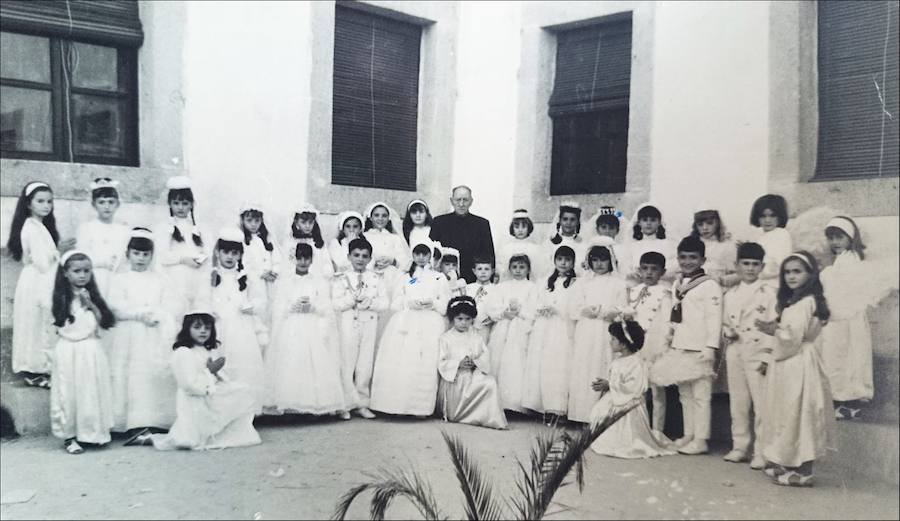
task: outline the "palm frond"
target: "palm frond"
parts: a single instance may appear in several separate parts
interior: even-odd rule
[[[458,438],[442,431],[442,435],[449,451],[466,503],[466,516],[471,521],[494,521],[502,518],[501,505],[494,499],[493,490],[489,481],[484,477],[474,461],[472,461],[466,448]]]
[[[383,521],[387,509],[396,496],[405,497],[416,507],[425,520],[434,521],[442,518],[432,491],[430,485],[414,471],[407,471],[400,469],[383,469],[376,473],[369,474],[370,481],[354,487],[342,496],[331,519],[340,520],[345,519],[350,506],[358,496],[364,492],[369,491],[373,493],[370,508],[370,519],[377,521]]]

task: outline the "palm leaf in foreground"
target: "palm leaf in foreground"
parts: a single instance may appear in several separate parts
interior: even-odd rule
[[[500,505],[493,497],[493,490],[489,481],[484,477],[474,461],[470,458],[467,450],[458,437],[446,433],[442,430],[442,435],[447,446],[464,496],[466,500],[466,516],[471,521],[495,521],[503,518]]]
[[[414,471],[405,471],[401,469],[383,469],[376,473],[368,474],[372,481],[356,486],[343,495],[331,519],[344,520],[351,505],[356,498],[364,492],[369,491],[373,493],[370,510],[370,519],[380,521],[384,519],[385,512],[395,497],[400,496],[407,498],[419,511],[423,518],[429,521],[443,520],[429,483]]]

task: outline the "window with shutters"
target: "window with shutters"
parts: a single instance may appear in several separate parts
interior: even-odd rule
[[[898,165],[900,111],[898,101],[898,3],[894,1],[818,1],[818,64],[819,136],[815,178],[828,180],[863,177],[896,176],[900,173]]]
[[[7,158],[122,165],[138,165],[137,50],[144,39],[136,1],[94,2],[85,0],[43,1],[4,0],[0,5],[0,45],[3,59],[0,63],[0,156]]]
[[[553,91],[549,103],[549,114],[552,120],[551,195],[616,193],[625,191],[626,181],[631,64],[631,12],[605,18],[602,22],[583,27],[558,32],[555,77]]]
[[[345,7],[337,4],[335,14],[332,150],[332,184],[416,191],[417,118],[418,114],[420,26]]]

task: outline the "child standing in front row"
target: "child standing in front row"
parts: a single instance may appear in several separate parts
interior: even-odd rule
[[[742,281],[724,295],[723,314],[723,334],[727,367],[729,401],[731,416],[732,449],[723,459],[732,462],[743,462],[750,459],[751,440],[753,439],[751,469],[762,469],[764,465],[760,440],[766,365],[771,355],[774,338],[761,332],[758,328],[758,322],[773,322],[776,318],[776,291],[758,279],[763,267],[765,253],[762,247],[756,243],[748,242],[738,246],[736,269]],[[751,412],[754,420],[751,425]]]
[[[375,358],[379,313],[388,308],[388,301],[382,278],[367,268],[371,260],[372,246],[363,237],[350,240],[347,246],[349,251],[346,257],[352,269],[341,273],[332,281],[332,304],[339,317],[340,330],[341,376],[346,407],[352,409],[363,418],[370,419],[376,417],[369,408],[372,378]],[[344,219],[349,222],[353,215]]]
[[[814,461],[823,456],[829,444],[834,441],[834,420],[830,390],[818,350],[821,322],[829,320],[830,312],[825,300],[816,261],[809,253],[801,251],[787,256],[780,269],[777,302],[778,320],[764,325],[761,329],[776,336],[771,363],[767,369],[763,410],[762,439],[762,453],[767,463],[766,474],[774,479],[775,484],[789,486],[808,486],[812,484]]]
[[[569,315],[570,303],[573,297],[576,281],[575,264],[576,252],[568,246],[560,246],[554,254],[555,271],[551,274],[533,302],[535,319],[529,340],[525,369],[522,405],[526,408],[544,414],[546,423],[551,424],[567,413],[569,366],[572,354],[574,324]]]
[[[441,256],[439,261],[440,271],[446,279],[448,288],[450,293],[449,298],[464,295],[465,291],[467,285],[465,279],[459,276],[459,252],[456,248],[440,246],[440,250]]]
[[[98,329],[109,329],[115,325],[115,318],[101,295],[92,275],[91,260],[85,253],[78,250],[69,250],[60,260],[53,291],[52,315],[59,334],[53,359],[53,382],[50,407],[52,433],[58,438],[65,440],[64,447],[71,454],[81,454],[84,450],[78,442],[102,445],[111,441],[110,431],[113,425],[109,365],[98,336]]]
[[[351,419],[344,400],[341,377],[338,330],[330,297],[329,281],[310,273],[314,255],[312,245],[298,242],[292,257],[296,260],[294,273],[284,275],[280,280],[273,306],[273,328],[272,343],[265,357],[268,390],[266,404],[281,412],[322,415],[335,414],[346,420]]]
[[[647,252],[641,256],[639,268],[641,283],[626,290],[626,305],[621,312],[626,320],[636,320],[644,332],[644,345],[639,354],[649,369],[668,348],[669,316],[672,308],[671,293],[671,285],[659,282],[666,270],[666,257],[658,252]],[[666,414],[666,388],[649,382],[652,401],[652,429],[662,432],[664,430]]]
[[[602,455],[628,459],[645,458],[676,454],[669,440],[657,429],[651,431],[644,397],[648,384],[648,368],[637,352],[641,350],[645,338],[642,327],[636,322],[628,320],[622,322],[616,321],[609,325],[608,333],[611,337],[609,344],[615,358],[611,363],[604,378],[598,378],[592,384],[591,388],[602,395],[590,412],[590,425],[597,425],[613,414],[636,403],[637,405],[611,426],[592,443],[591,449]]]
[[[88,254],[93,262],[93,275],[102,295],[109,296],[109,281],[122,263],[128,240],[129,230],[124,224],[114,222],[114,216],[120,205],[119,195],[117,189],[119,183],[108,178],[96,178],[90,185],[92,204],[97,213],[97,219],[83,222],[79,225],[76,235],[76,244],[78,248]]]
[[[472,327],[482,338],[486,344],[489,342],[490,334],[494,321],[487,312],[485,304],[490,294],[497,288],[493,282],[494,278],[494,267],[491,259],[475,257],[474,261],[473,272],[477,280],[465,287],[465,294],[475,299],[478,311],[478,315],[475,319]]]
[[[750,224],[759,229],[755,242],[761,245],[767,254],[764,260],[765,267],[760,276],[763,282],[777,289],[778,285],[778,271],[784,258],[791,253],[793,249],[791,236],[785,228],[788,221],[788,215],[787,202],[782,196],[774,194],[767,194],[760,197],[755,201],[751,210]]]
[[[508,425],[500,403],[497,383],[494,377],[490,375],[490,357],[482,337],[471,329],[474,320],[478,313],[475,301],[472,297],[464,296],[451,299],[447,308],[447,314],[453,326],[441,335],[439,341],[439,358],[438,369],[440,376],[439,399],[444,419],[448,421],[505,430]]]

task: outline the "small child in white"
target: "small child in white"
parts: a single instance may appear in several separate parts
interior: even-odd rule
[[[440,260],[440,271],[446,279],[450,294],[450,298],[464,295],[467,285],[465,279],[459,276],[459,252],[456,248],[440,246],[440,251],[441,255]]]
[[[59,335],[53,358],[53,383],[50,400],[51,429],[55,437],[65,440],[64,447],[71,455],[85,452],[78,442],[102,445],[111,441],[110,432],[113,422],[109,365],[98,336],[98,329],[109,329],[115,325],[115,317],[101,295],[92,275],[91,260],[83,251],[70,250],[61,257],[53,291],[52,316]]]
[[[497,288],[493,282],[494,276],[494,268],[491,259],[475,257],[473,271],[477,280],[465,287],[465,294],[475,299],[476,304],[478,307],[478,315],[475,319],[473,325],[474,330],[480,334],[486,344],[489,340],[491,331],[494,325],[494,321],[487,312],[485,304],[490,294]]]
[[[94,179],[90,184],[92,204],[97,213],[97,219],[83,222],[79,225],[76,235],[76,244],[78,248],[88,254],[93,262],[93,274],[102,295],[108,296],[110,278],[117,270],[122,263],[129,233],[128,227],[123,224],[115,222],[114,217],[120,205],[119,195],[117,189],[119,182],[105,177]]]
[[[676,454],[671,442],[658,430],[651,430],[644,397],[648,384],[648,369],[638,353],[645,339],[642,327],[635,321],[628,320],[624,322],[614,322],[608,326],[608,332],[611,337],[609,344],[616,357],[609,366],[608,378],[597,378],[591,386],[594,391],[601,393],[601,397],[590,412],[590,425],[597,425],[610,415],[636,403],[637,405],[612,425],[592,443],[591,448],[598,454],[615,457],[634,459]]]
[[[626,290],[626,304],[621,313],[626,320],[636,320],[641,326],[645,335],[644,347],[639,351],[648,368],[668,349],[669,315],[672,309],[671,296],[671,285],[659,282],[666,270],[666,257],[657,251],[645,252],[641,257],[639,267],[641,283]],[[649,385],[652,399],[652,428],[661,432],[664,430],[666,415],[666,387],[653,384],[651,380]]]
[[[338,235],[329,242],[328,247],[328,252],[334,266],[334,273],[339,274],[353,270],[349,258],[349,245],[351,241],[357,238],[365,238],[362,233],[363,225],[363,217],[360,213],[351,210],[340,213],[338,217]],[[302,228],[302,223],[298,225]]]
[[[281,276],[273,305],[273,330],[272,343],[265,357],[267,371],[268,395],[266,404],[280,412],[322,415],[335,414],[346,420],[351,419],[344,400],[341,378],[338,331],[330,296],[329,282],[310,273],[314,253],[311,244],[297,243],[293,256],[296,264],[294,273]]]
[[[778,271],[783,259],[792,252],[793,248],[791,235],[786,228],[788,217],[787,201],[782,196],[775,194],[767,194],[757,198],[752,207],[750,217],[750,224],[759,229],[754,240],[763,247],[766,253],[766,257],[764,261],[765,267],[760,277],[765,283],[777,289],[779,284],[778,279]]]
[[[729,399],[731,416],[732,450],[723,458],[727,461],[741,462],[748,461],[753,438],[751,469],[762,469],[765,464],[761,449],[762,400],[765,392],[765,371],[771,355],[774,338],[759,330],[758,322],[772,322],[777,318],[775,289],[759,280],[759,276],[764,267],[765,252],[759,244],[750,242],[740,244],[737,250],[737,272],[742,281],[724,295],[723,314],[723,337],[725,341]],[[754,420],[751,425],[751,412]]]
[[[375,360],[375,350],[379,313],[389,308],[385,289],[382,284],[383,279],[367,268],[371,260],[372,246],[363,238],[356,238],[349,241],[347,258],[351,268],[339,274],[332,282],[332,303],[335,310],[340,314],[341,362],[341,376],[346,407],[353,408],[362,418],[371,419],[375,417],[369,408],[372,378]]]
[[[508,230],[510,239],[499,247],[496,263],[497,271],[501,282],[512,278],[508,270],[510,259],[515,255],[525,255],[530,259],[538,260],[544,251],[544,245],[539,245],[532,236],[535,228],[529,213],[526,209],[518,209],[513,212]],[[543,268],[535,266],[532,271],[538,279],[546,274],[543,269],[549,269],[549,263],[545,262]]]
[[[244,203],[239,212],[240,227],[243,234],[244,253],[242,260],[245,270],[253,284],[260,286],[260,293],[263,297],[260,302],[261,307],[258,311],[259,315],[268,326],[270,322],[270,307],[274,293],[275,283],[279,274],[281,263],[281,252],[275,239],[268,229],[264,221],[264,212],[260,204]]]
[[[329,282],[334,275],[334,267],[329,250],[322,236],[321,230],[317,220],[319,211],[309,203],[301,205],[294,213],[293,219],[290,229],[290,233],[285,242],[289,262],[292,266],[295,260],[294,255],[297,244],[306,243],[313,247],[313,260],[309,270],[310,275],[323,278]]]
[[[498,429],[506,429],[508,425],[500,403],[497,381],[490,374],[490,356],[480,335],[472,330],[472,325],[477,313],[477,305],[472,297],[462,296],[451,299],[446,309],[453,327],[441,335],[439,342],[439,359],[438,370],[441,376],[439,395],[440,405],[445,421],[461,423]]]
[[[178,385],[176,404],[177,419],[168,434],[139,433],[127,441],[126,445],[152,445],[158,450],[211,450],[260,444],[261,440],[253,425],[254,414],[256,409],[254,394],[247,386],[232,381],[225,372],[226,358],[219,350],[214,318],[210,310],[196,309],[188,312],[184,317],[182,327],[173,346],[174,351],[171,357],[171,367]]]

